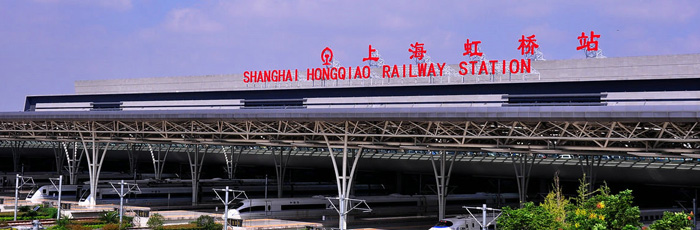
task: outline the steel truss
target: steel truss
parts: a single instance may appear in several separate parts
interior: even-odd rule
[[[162,144],[158,144],[157,146],[157,150],[154,150],[151,144],[147,144],[149,151],[151,155],[152,163],[153,163],[155,179],[157,180],[161,180],[163,171],[167,157],[167,156],[170,151],[171,146],[169,144],[164,153],[162,151],[163,146]]]
[[[221,149],[222,153],[223,153],[226,164],[226,167],[224,168],[227,173],[228,179],[234,179],[237,167],[239,161],[243,151],[243,147],[236,149],[232,146],[227,146],[229,147],[222,146]],[[238,150],[238,153],[234,152]]]
[[[139,144],[129,143],[127,144],[126,145],[126,150],[129,162],[129,173],[133,174],[133,179],[135,180],[137,179],[138,161],[139,157],[138,156],[138,151],[140,151],[143,146]]]
[[[192,205],[195,206],[198,204],[199,200],[198,191],[199,193],[199,182],[201,174],[201,170],[203,166],[204,158],[206,154],[209,149],[208,145],[203,146],[199,145],[187,145],[187,154],[190,167],[191,178],[192,182]]]
[[[587,188],[589,192],[594,191],[597,173],[595,169],[601,166],[602,157],[588,156],[581,156],[577,159],[579,159],[579,164],[581,167],[582,172],[584,176],[585,183],[588,185]]]
[[[0,122],[0,140],[80,141],[80,136],[86,136],[98,142],[206,144],[223,145],[247,145],[324,147],[324,135],[348,135],[347,145],[353,148],[363,147],[408,149],[418,150],[453,149],[457,150],[491,148],[530,149],[534,151],[555,149],[576,154],[625,154],[629,152],[654,152],[673,155],[698,153],[700,127],[697,122],[527,122],[515,121],[511,122],[495,121],[490,122],[416,121],[212,121],[191,120],[187,121],[52,121]],[[340,140],[331,140],[334,145],[342,144]]]
[[[13,163],[13,168],[15,172],[19,172],[20,170],[20,159],[23,154],[24,146],[25,143],[20,141],[12,141],[10,142],[12,155]]]
[[[69,184],[73,185],[77,184],[77,175],[79,171],[80,163],[82,159],[85,154],[85,150],[88,146],[83,146],[83,151],[78,151],[79,148],[78,145],[79,142],[62,142],[61,144],[65,153],[68,164],[65,168],[69,174]],[[73,151],[68,151],[70,147]]]
[[[519,202],[521,207],[527,200],[527,193],[529,184],[530,174],[533,166],[535,162],[535,157],[530,153],[525,153],[521,154],[511,154],[511,157],[515,172],[517,181],[519,198]]]
[[[61,148],[61,143],[53,142],[51,143],[55,161],[56,167],[56,172],[59,176],[60,175],[62,174],[62,170],[64,166],[64,163],[63,152]]]
[[[102,151],[100,150],[102,143],[97,142],[94,133],[91,139],[86,139],[81,132],[79,133],[81,141],[84,147],[83,150],[85,154],[88,165],[90,192],[90,194],[84,204],[93,208],[96,204],[97,192],[97,187],[99,179],[100,173],[107,151],[109,148],[110,142],[105,143]],[[90,149],[87,148],[88,144],[86,143],[90,143]]]
[[[449,161],[449,166],[447,166],[447,157],[446,151],[441,151],[437,154],[439,154],[438,165],[436,166],[436,161],[433,156],[432,151],[430,157],[436,181],[436,193],[438,197],[438,220],[441,220],[445,218],[445,214],[446,198],[449,192],[448,190],[449,188],[450,177],[452,172],[453,167],[457,154],[452,154]]]
[[[321,149],[331,157],[337,178],[341,213],[347,213],[347,201],[352,185],[352,179],[359,158],[373,158],[375,155],[363,156],[363,149],[380,149],[396,151],[397,159],[402,159],[400,154],[437,151],[442,152],[452,152],[452,159],[459,157],[453,152],[493,152],[488,149],[507,149],[517,174],[521,201],[525,200],[528,174],[537,154],[622,155],[634,155],[640,153],[671,157],[700,158],[700,129],[697,122],[613,121],[514,121],[419,121],[414,119],[375,121],[356,120],[328,121],[280,120],[276,121],[254,120],[243,121],[219,120],[144,120],[140,121],[132,120],[104,120],[100,121],[70,120],[61,121],[57,120],[0,121],[0,140],[11,141],[40,141],[81,142],[88,160],[92,186],[97,179],[102,160],[110,143],[134,143],[169,144],[175,148],[186,148],[193,180],[193,203],[197,203],[198,180],[204,157],[210,146],[263,146],[279,148],[279,155],[273,153],[279,178],[291,152],[287,152],[287,159],[283,158],[282,148],[308,147]],[[438,185],[447,187],[450,172],[435,174]],[[591,169],[589,181],[594,183],[593,163],[584,164]],[[440,159],[440,172],[444,171],[446,159]],[[346,215],[341,214],[341,227],[345,226]],[[350,167],[348,158],[354,155],[354,161]],[[466,156],[462,155],[456,160],[463,161]],[[100,154],[99,147],[104,145],[104,151]],[[341,163],[335,160],[341,157]],[[441,153],[441,158],[448,157]],[[433,159],[432,155],[425,157]]]
[[[276,173],[277,184],[278,198],[282,198],[283,194],[283,188],[287,166],[291,157],[292,150],[290,147],[286,154],[284,153],[282,148],[273,148],[272,150]],[[280,149],[277,152],[276,149]]]

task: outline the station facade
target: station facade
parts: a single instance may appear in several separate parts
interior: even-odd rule
[[[81,81],[75,82],[75,94],[27,96],[24,111],[0,113],[0,138],[2,146],[11,151],[15,172],[21,159],[32,152],[18,152],[24,145],[47,149],[63,143],[79,143],[88,163],[90,186],[97,186],[103,161],[109,151],[131,154],[125,150],[133,145],[170,145],[190,167],[190,173],[196,181],[206,160],[225,164],[229,172],[235,171],[236,154],[272,155],[278,181],[284,181],[284,169],[290,157],[304,158],[303,167],[331,166],[338,185],[338,200],[348,202],[356,168],[392,168],[398,170],[412,169],[434,174],[439,203],[444,206],[452,173],[516,176],[521,202],[527,199],[529,179],[532,173],[546,175],[560,169],[588,172],[588,180],[592,182],[598,177],[659,183],[697,185],[692,176],[700,173],[700,125],[700,54],[679,55],[540,61],[531,61],[530,72],[494,71],[490,74],[461,75],[459,64],[441,66],[439,74],[411,78],[412,66],[407,77],[387,77],[385,68],[371,67],[360,78],[319,80],[308,71],[288,72],[296,81],[251,80],[251,73],[245,74]],[[269,160],[251,156],[246,163],[270,164]],[[58,151],[56,159],[68,156],[68,165],[75,161],[67,151]],[[193,182],[193,203],[197,202],[197,188]],[[161,162],[153,156],[154,167]]]

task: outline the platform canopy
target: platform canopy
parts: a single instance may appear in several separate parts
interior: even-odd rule
[[[620,155],[643,152],[673,155],[699,153],[700,143],[698,122],[700,118],[700,106],[566,106],[512,107],[432,108],[294,109],[265,109],[148,111],[24,112],[0,113],[0,140],[79,141],[82,137],[105,143],[162,143],[189,144],[327,147],[326,142],[339,145],[346,136],[350,148],[372,148],[376,149],[486,151],[497,149],[508,151],[526,151],[547,153]]]

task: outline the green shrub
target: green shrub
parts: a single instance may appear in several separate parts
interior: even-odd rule
[[[47,216],[22,216],[18,214],[17,220],[27,220],[44,219],[51,219],[51,217]],[[0,217],[0,221],[11,221],[15,218],[12,216],[8,216],[10,217]]]
[[[112,212],[107,212],[100,215],[98,219],[104,223],[109,223],[118,224],[119,222],[119,212],[117,211],[110,211]]]
[[[90,229],[97,229],[101,228],[106,224],[95,224],[91,225],[83,225],[81,226],[86,227]]]
[[[157,213],[153,213],[149,218],[147,222],[147,226],[153,229],[162,229],[165,220],[163,216]]]
[[[32,218],[37,216],[38,214],[38,212],[33,210],[30,210],[21,215],[24,217],[28,217]]]
[[[556,216],[548,211],[542,206],[533,204],[531,201],[527,203],[523,204],[523,208],[517,209],[512,209],[509,207],[504,207],[501,217],[497,220],[498,224],[498,229],[507,230],[556,230],[562,228],[561,223],[556,220]]]
[[[690,230],[693,224],[692,221],[692,216],[688,214],[681,212],[665,212],[662,218],[656,221],[650,225],[650,230]]]
[[[556,177],[554,189],[539,206],[532,203],[526,203],[519,209],[503,208],[503,214],[498,220],[499,229],[514,230],[544,229],[589,230],[636,230],[641,228],[639,207],[633,206],[632,190],[625,190],[613,195],[606,184],[594,191],[589,191],[587,183],[582,179],[579,187],[577,196],[573,199],[574,203],[569,203],[570,199],[563,196]],[[660,229],[682,229],[675,226]],[[682,217],[687,219],[687,215],[679,215],[675,220]]]
[[[194,223],[199,227],[200,227],[204,230],[215,230],[222,229],[224,225],[220,224],[217,224],[214,219],[214,218],[208,215],[201,215],[196,219]]]
[[[53,217],[51,218],[56,218],[58,214],[58,210],[57,208],[49,207],[44,207],[46,208],[41,208],[39,211],[41,215],[48,216]]]

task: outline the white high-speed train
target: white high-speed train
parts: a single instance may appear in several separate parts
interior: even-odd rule
[[[338,214],[327,199],[322,196],[315,196],[306,198],[285,198],[263,199],[248,199],[239,201],[230,207],[229,216],[232,217],[238,214],[244,219],[259,218],[317,218],[323,216],[333,216]],[[353,211],[353,215],[366,217],[371,216],[388,216],[421,215],[437,213],[438,205],[436,195],[402,195],[394,194],[386,196],[373,196],[355,197],[354,199],[364,200],[371,209],[371,212]],[[518,195],[514,193],[495,194],[489,193],[478,193],[474,194],[454,194],[447,196],[446,207],[446,213],[463,213],[462,206],[471,206],[480,205],[485,203],[489,204],[502,203],[500,204],[517,203]],[[335,203],[337,208],[337,200],[331,200]]]
[[[429,229],[430,230],[466,230],[470,227],[475,227],[477,226],[468,226],[469,222],[466,216],[457,216],[457,217],[451,218],[446,218],[441,220],[434,226]]]
[[[126,182],[139,184],[140,193],[127,194],[124,201],[131,204],[154,206],[189,204],[192,199],[191,180],[169,179],[164,181],[146,180],[130,180]],[[264,180],[254,179],[237,179],[233,180],[219,179],[200,180],[200,196],[202,201],[213,200],[215,196],[212,189],[228,186],[232,189],[246,191],[249,197],[263,197],[267,186],[268,194],[276,193],[276,184],[272,183],[265,185]],[[283,185],[285,193],[298,196],[302,195],[334,193],[337,189],[337,185],[330,183],[302,182],[293,182]],[[84,184],[80,185],[62,185],[61,199],[69,201],[85,201],[90,197],[89,185]],[[119,196],[109,183],[119,181],[101,181],[96,192],[98,204],[114,204],[119,202]],[[44,200],[54,200],[58,198],[58,190],[52,185],[44,185],[31,192],[26,199],[35,203],[39,203]],[[360,192],[382,192],[385,188],[380,184],[357,184],[355,189]]]

